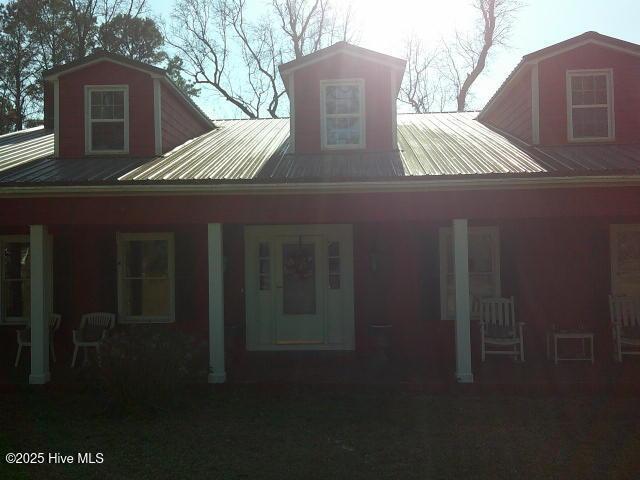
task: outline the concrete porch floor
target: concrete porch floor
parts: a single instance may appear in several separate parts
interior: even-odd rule
[[[351,352],[252,352],[237,356],[228,357],[227,367],[228,384],[298,384],[372,386],[407,388],[432,392],[468,391],[555,392],[593,392],[608,391],[640,393],[640,357],[626,357],[622,364],[602,359],[594,365],[588,362],[562,362],[556,365],[551,361],[534,359],[520,363],[507,358],[488,358],[486,362],[473,361],[474,384],[458,384],[455,379],[453,362],[441,360],[388,358],[381,354],[358,355]],[[9,350],[0,365],[0,385],[4,390],[28,384],[30,358],[28,349],[24,354],[19,366],[14,369],[13,360],[15,353]],[[51,387],[81,387],[86,380],[87,371],[81,365],[72,370],[66,355],[62,355],[57,363],[51,363]]]

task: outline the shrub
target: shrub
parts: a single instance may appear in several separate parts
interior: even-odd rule
[[[185,387],[206,377],[206,343],[196,341],[193,337],[166,325],[158,326],[138,325],[113,331],[101,347],[100,361],[92,364],[92,376],[99,391],[112,407],[119,409],[152,412],[161,410],[180,399]]]

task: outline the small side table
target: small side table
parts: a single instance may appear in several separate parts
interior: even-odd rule
[[[547,333],[547,358],[551,359],[551,342],[553,342],[553,350],[554,362],[556,365],[560,361],[590,361],[593,365],[594,361],[594,334],[591,332],[579,330],[556,330],[554,327],[554,330]],[[558,352],[558,346],[559,340],[580,340],[582,343],[582,357],[559,357]],[[586,344],[588,341],[590,345],[589,353],[587,356]]]

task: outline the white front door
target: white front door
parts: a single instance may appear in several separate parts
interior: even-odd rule
[[[274,265],[275,273],[275,343],[281,345],[308,345],[324,343],[324,290],[323,285],[325,256],[321,250],[322,237],[317,235],[301,235],[297,237],[281,236],[275,237]]]
[[[247,349],[252,350],[308,350],[353,349],[353,290],[352,229],[350,225],[300,225],[296,226],[259,226],[245,227],[245,274],[247,313]]]

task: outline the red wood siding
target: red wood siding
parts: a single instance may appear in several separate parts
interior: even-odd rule
[[[640,57],[606,47],[591,44],[583,46],[541,61],[539,65],[540,109],[540,139],[542,144],[550,145],[567,143],[566,71],[573,69],[604,69],[611,68],[613,72],[613,85],[616,143],[635,143],[640,141],[640,87]]]
[[[530,143],[532,139],[532,104],[531,71],[527,67],[514,81],[510,88],[505,91],[504,94],[497,98],[484,118],[483,122],[488,124]]]
[[[545,336],[552,324],[567,327],[582,324],[596,333],[596,354],[598,359],[610,358],[610,335],[607,298],[610,291],[609,260],[609,224],[619,222],[640,222],[640,215],[624,218],[577,218],[553,219],[531,218],[472,222],[471,225],[496,225],[500,232],[502,293],[516,298],[516,317],[525,323],[525,348],[528,361],[543,360],[545,353]],[[370,323],[389,323],[393,324],[392,347],[397,357],[424,361],[439,369],[454,370],[454,321],[440,321],[438,229],[449,222],[394,222],[358,223],[354,225],[354,274],[356,351],[363,354],[372,348]],[[79,324],[80,314],[96,310],[117,311],[116,231],[152,231],[158,227],[129,225],[116,227],[89,227],[51,226],[54,242],[54,309],[63,315],[63,323],[57,337],[58,350],[69,356],[71,330]],[[201,341],[206,342],[208,329],[207,266],[206,228],[202,226],[162,225],[162,231],[174,231],[176,243],[176,322],[173,327],[192,334]],[[242,225],[224,225],[226,343],[230,360],[241,358],[245,353],[244,243]],[[1,342],[13,351],[15,340],[14,329],[3,329]],[[474,365],[479,366],[478,325],[472,324]],[[372,254],[378,259],[375,271],[371,267]]]
[[[162,84],[161,101],[161,105],[162,119],[161,123],[162,135],[162,149],[164,153],[192,138],[200,135],[211,129],[195,116],[193,110],[186,106],[184,100],[180,99],[172,89]]]
[[[638,215],[640,207],[638,200],[640,188],[634,187],[607,188],[605,187],[530,190],[422,192],[373,194],[287,195],[218,195],[86,197],[14,198],[0,198],[0,226],[22,226],[31,224],[60,225],[122,225],[203,224],[212,222],[256,224],[319,223],[346,223],[396,221],[448,221],[452,218],[483,218],[487,219],[610,216]]]
[[[69,72],[59,78],[59,93],[60,105],[59,109],[60,135],[59,155],[64,158],[81,157],[85,155],[84,126],[84,85],[129,85],[129,155],[135,157],[154,156],[154,116],[153,81],[149,74],[111,62],[105,61],[89,65],[81,69]]]
[[[391,74],[389,67],[363,59],[343,54],[339,54],[294,72],[295,118],[295,148],[298,153],[316,153],[321,151],[320,80],[353,79],[357,78],[364,79],[366,130],[366,151],[389,151],[394,149],[392,129],[393,124],[392,111]]]

